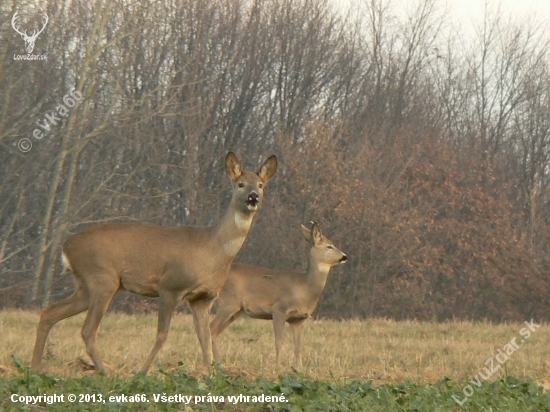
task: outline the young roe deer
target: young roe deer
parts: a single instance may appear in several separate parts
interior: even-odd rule
[[[216,343],[216,339],[222,331],[230,325],[238,316],[243,315],[257,319],[273,319],[276,349],[276,362],[279,367],[280,353],[283,341],[285,321],[290,324],[293,334],[297,365],[302,366],[301,351],[301,333],[304,322],[315,310],[324,287],[330,270],[333,266],[347,261],[347,256],[333,245],[320,231],[318,224],[314,223],[311,230],[301,224],[302,235],[310,245],[308,256],[308,267],[306,273],[277,271],[264,267],[245,264],[233,264],[227,281],[220,294],[216,303],[218,310],[210,326],[215,361],[221,362]]]
[[[63,246],[62,260],[65,268],[71,270],[75,280],[75,291],[73,295],[43,310],[39,323],[31,366],[35,370],[39,370],[48,333],[53,325],[63,319],[88,310],[82,330],[82,338],[97,370],[104,370],[103,364],[96,346],[96,336],[99,324],[116,292],[121,289],[146,296],[159,298],[158,328],[156,342],[140,371],[146,373],[167,338],[173,311],[180,300],[187,299],[193,312],[194,326],[202,348],[204,364],[211,365],[212,353],[209,319],[211,306],[225,283],[232,261],[240,249],[251,227],[252,219],[262,202],[264,185],[275,175],[278,160],[273,155],[262,165],[258,173],[249,171],[243,172],[237,157],[230,151],[225,159],[225,169],[232,182],[232,197],[227,212],[221,221],[210,227],[166,227],[149,224],[108,224],[91,227],[70,237]]]

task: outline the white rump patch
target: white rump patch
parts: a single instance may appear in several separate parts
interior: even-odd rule
[[[238,229],[248,231],[250,228],[252,220],[252,216],[250,215],[244,215],[241,213],[236,212],[235,217],[235,222]]]
[[[235,256],[239,251],[243,243],[244,243],[245,238],[244,236],[242,237],[236,238],[225,243],[223,246],[224,253],[229,256]]]
[[[63,267],[63,272],[70,270],[72,271],[72,267],[67,257],[63,251],[61,258],[62,263]]]

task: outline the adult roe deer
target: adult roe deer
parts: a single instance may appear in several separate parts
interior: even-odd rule
[[[347,261],[347,256],[333,245],[320,231],[318,224],[314,223],[311,230],[301,224],[302,235],[310,245],[308,256],[308,267],[305,273],[282,271],[277,271],[264,267],[245,264],[233,264],[226,283],[223,288],[216,303],[218,310],[210,326],[215,361],[221,362],[216,343],[217,336],[241,314],[256,319],[272,319],[275,333],[276,353],[276,364],[280,365],[280,353],[283,341],[285,321],[290,324],[293,334],[297,364],[302,367],[301,350],[301,333],[304,321],[314,312],[324,287],[330,270],[333,266]]]
[[[116,292],[121,289],[146,296],[159,298],[158,328],[156,342],[140,371],[146,373],[167,338],[173,311],[180,300],[187,299],[193,312],[194,326],[202,348],[204,364],[210,365],[212,361],[212,350],[209,323],[210,308],[225,282],[233,259],[239,251],[250,229],[253,217],[262,202],[264,185],[275,175],[278,160],[273,155],[262,165],[258,173],[243,171],[236,156],[230,151],[225,159],[225,169],[232,181],[232,197],[228,210],[220,222],[210,227],[166,227],[149,224],[108,224],[91,227],[70,237],[63,246],[62,259],[65,268],[72,271],[75,283],[75,292],[69,297],[43,310],[38,327],[31,366],[33,370],[39,370],[48,333],[53,325],[63,319],[88,310],[82,330],[82,337],[96,370],[104,370],[96,345],[96,336],[99,324]]]

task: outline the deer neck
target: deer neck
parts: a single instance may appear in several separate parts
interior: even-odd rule
[[[308,256],[308,265],[306,273],[308,288],[312,294],[313,299],[318,299],[325,287],[327,280],[331,267],[329,264],[313,261],[310,256]]]
[[[223,254],[233,259],[239,251],[245,240],[250,229],[254,213],[246,213],[240,212],[236,209],[233,201],[232,201],[226,213],[221,221],[214,227],[214,238],[218,246],[221,247]]]

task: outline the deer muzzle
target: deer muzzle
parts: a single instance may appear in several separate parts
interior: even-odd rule
[[[246,203],[248,209],[251,210],[256,210],[258,206],[259,202],[259,195],[255,192],[251,192],[248,196],[248,197],[245,203]]]

